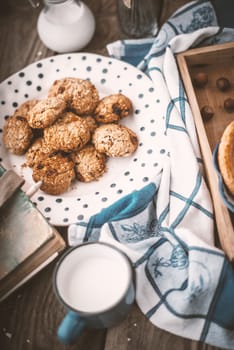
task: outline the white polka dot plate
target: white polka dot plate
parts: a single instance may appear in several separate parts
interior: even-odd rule
[[[12,168],[26,180],[22,190],[26,191],[33,186],[32,172],[30,168],[23,166],[26,157],[13,155],[6,150],[3,143],[3,127],[8,116],[12,115],[15,109],[22,103],[29,99],[36,98],[45,98],[50,87],[54,80],[66,77],[78,77],[82,79],[89,79],[97,88],[101,97],[121,92],[130,98],[134,107],[133,114],[123,119],[121,123],[132,129],[137,135],[139,139],[139,145],[136,151],[132,156],[124,158],[109,158],[107,164],[108,171],[97,181],[89,183],[83,183],[75,181],[67,192],[58,196],[49,195],[39,190],[31,197],[36,206],[52,225],[64,226],[81,221],[98,212],[103,208],[112,204],[121,197],[144,186],[154,178],[160,169],[161,156],[165,151],[159,147],[157,141],[159,126],[158,104],[160,102],[151,80],[143,73],[131,65],[113,58],[87,53],[73,53],[54,56],[35,62],[8,78],[0,84],[0,160],[5,168]]]

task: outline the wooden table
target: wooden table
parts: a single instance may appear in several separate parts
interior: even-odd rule
[[[58,302],[54,296],[52,288],[51,278],[55,262],[51,264],[39,273],[25,285],[0,304],[0,350],[23,350],[27,349],[38,350],[60,350],[68,348],[58,341],[56,337],[56,329],[65,313],[64,309]],[[162,350],[214,350],[218,348],[185,339],[168,333],[152,325],[135,305],[128,317],[121,325],[109,330],[86,330],[80,337],[77,343],[69,348],[80,350],[151,350],[155,349]],[[38,37],[36,29],[36,22],[40,9],[33,9],[26,0],[10,0],[0,3],[0,82],[6,78],[31,63],[48,56],[55,54],[43,46]],[[85,0],[96,17],[96,30],[94,38],[84,51],[107,55],[106,44],[126,37],[119,29],[115,0]],[[164,0],[159,23],[163,23],[175,9],[190,1],[187,0]],[[59,229],[66,240],[66,228],[59,228]]]

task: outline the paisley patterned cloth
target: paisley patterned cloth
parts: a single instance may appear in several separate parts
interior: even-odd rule
[[[234,40],[234,33],[232,29],[222,29],[218,27],[215,13],[210,1],[193,1],[176,11],[154,38],[120,41],[107,45],[110,55],[133,64],[150,76],[159,95],[158,114],[161,121],[161,138],[156,142],[163,142],[162,146],[165,150],[165,157],[161,171],[152,182],[140,190],[130,193],[111,206],[92,216],[88,222],[75,223],[69,227],[68,234],[70,246],[89,240],[99,240],[108,242],[120,248],[130,257],[136,272],[136,300],[140,308],[153,324],[172,333],[192,339],[202,341],[226,349],[234,349],[234,270],[222,251],[215,247],[213,234],[214,226],[211,200],[202,175],[202,164],[192,115],[178,71],[174,54],[195,46],[213,44]]]

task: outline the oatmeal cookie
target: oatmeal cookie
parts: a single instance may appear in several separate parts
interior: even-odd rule
[[[77,121],[72,121],[68,123],[56,123],[48,128],[44,129],[44,137],[45,141],[50,149],[55,150],[61,150],[65,152],[69,152],[80,149],[87,143],[89,142],[90,138],[90,133],[88,129],[83,122],[83,120],[75,120]]]
[[[65,100],[69,108],[73,110],[79,115],[88,114],[92,113],[95,109],[98,103],[99,99],[99,94],[96,88],[89,80],[85,80],[77,78],[73,78],[67,77],[69,78],[65,78],[58,80],[54,81],[53,85],[50,87],[49,91],[48,96],[62,96]]]
[[[65,111],[61,116],[55,123],[56,124],[66,124],[74,121],[78,121],[82,122],[89,131],[91,133],[93,133],[95,129],[96,129],[98,125],[95,119],[91,116],[79,116],[73,112],[69,111]]]
[[[232,121],[225,129],[221,138],[218,151],[218,162],[220,170],[221,173],[225,184],[232,195],[234,195],[234,121]]]
[[[31,109],[40,101],[36,99],[31,99],[33,100],[28,100],[20,105],[19,108],[16,109],[13,115],[14,116],[20,116],[25,118],[26,119],[28,118],[28,114]]]
[[[83,122],[83,118],[74,113],[75,112],[69,111],[65,111],[58,119],[55,123],[56,124],[65,124],[75,121],[79,120],[79,121]]]
[[[105,173],[106,169],[106,158],[105,154],[98,152],[93,145],[87,145],[82,149],[72,154],[72,159],[75,165],[75,169],[76,175],[78,179],[79,180],[83,182],[90,182],[96,180],[102,176]]]
[[[25,153],[30,146],[32,142],[34,136],[32,130],[29,125],[27,121],[24,117],[20,116],[12,116],[7,119],[7,120],[4,126],[3,131],[3,141],[5,146],[9,151],[10,152],[16,155],[21,155]]]
[[[138,145],[138,139],[136,134],[131,130],[125,126],[117,124],[104,124],[106,125],[99,126],[94,132],[92,139],[93,144],[98,151],[107,155],[111,157],[125,157],[131,155],[136,149]]]
[[[58,152],[48,156],[42,160],[33,167],[33,172],[32,177],[35,182],[42,181],[41,190],[47,193],[52,195],[56,195],[61,194],[67,191],[71,183],[75,176],[74,167],[74,163],[67,157],[63,155]]]
[[[48,156],[52,152],[48,145],[45,142],[43,138],[39,138],[37,139],[36,139],[27,151],[25,155],[26,157],[26,162],[27,166],[32,167],[33,167],[42,160]]]
[[[114,94],[104,97],[98,104],[95,110],[95,118],[98,122],[103,123],[111,123],[118,122],[123,118],[127,116],[131,113],[132,113],[133,108],[132,103],[130,99],[124,95],[119,93],[120,94]]]
[[[66,104],[65,100],[61,97],[49,97],[51,98],[44,99],[40,101],[29,111],[28,116],[28,122],[31,127],[36,129],[40,129],[45,128],[51,125],[58,119],[61,114],[66,108]]]
[[[83,119],[83,122],[87,127],[91,134],[93,134],[93,133],[98,126],[98,125],[95,119],[91,116],[85,116],[81,119]]]

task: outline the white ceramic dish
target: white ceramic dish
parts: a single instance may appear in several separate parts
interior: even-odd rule
[[[52,82],[63,77],[78,77],[82,79],[90,79],[97,88],[101,97],[114,93],[122,92],[132,100],[134,107],[134,111],[132,115],[122,120],[121,123],[129,127],[139,136],[139,146],[136,152],[130,157],[109,159],[107,165],[109,171],[98,181],[88,183],[74,182],[71,188],[61,196],[52,196],[40,191],[33,195],[32,200],[45,217],[54,225],[64,226],[81,221],[110,205],[121,197],[134,190],[141,188],[154,178],[159,169],[160,157],[165,151],[158,146],[157,141],[159,126],[159,115],[157,115],[158,97],[151,81],[146,75],[131,65],[112,58],[86,53],[75,53],[54,56],[34,63],[26,67],[5,80],[0,85],[0,160],[5,168],[12,168],[26,180],[23,190],[27,191],[34,183],[32,179],[30,168],[22,166],[25,161],[25,157],[12,155],[4,147],[2,138],[3,134],[3,127],[7,116],[11,115],[19,105],[29,99],[36,98],[45,98]]]

